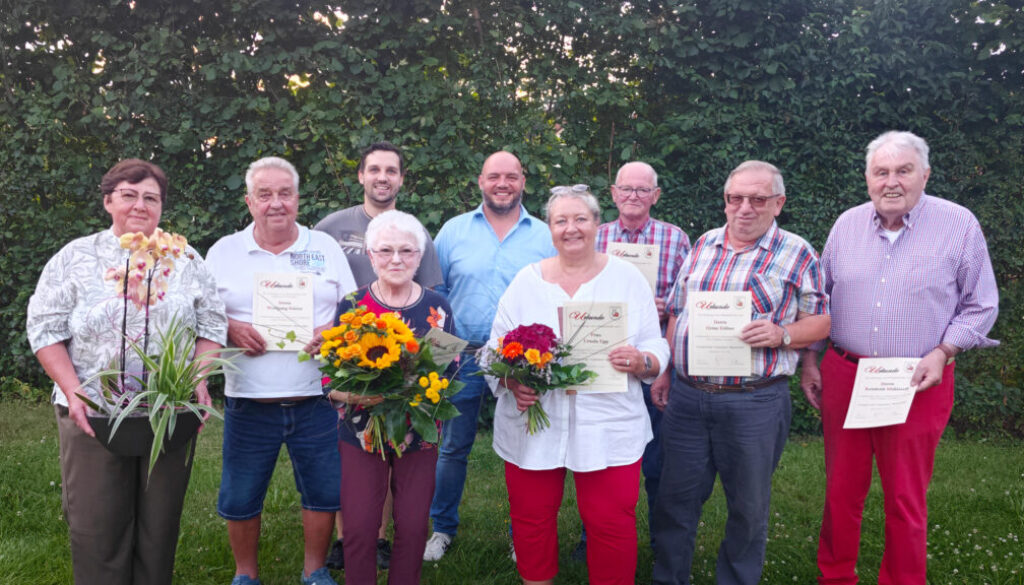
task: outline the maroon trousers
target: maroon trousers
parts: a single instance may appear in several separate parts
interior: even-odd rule
[[[941,384],[916,394],[905,424],[868,429],[843,429],[856,374],[856,364],[841,357],[830,346],[821,363],[823,393],[822,414],[825,445],[826,495],[818,552],[819,584],[837,584],[850,585],[857,583],[855,570],[859,547],[862,512],[871,481],[873,457],[877,466],[884,494],[885,528],[885,546],[878,579],[878,585],[926,585],[927,490],[931,479],[936,448],[950,416],[953,404],[954,364],[946,365]]]
[[[387,581],[391,585],[418,585],[428,530],[429,510],[433,496],[437,449],[425,449],[406,453],[399,457],[390,452],[383,461],[379,453],[368,453],[356,446],[346,442],[340,442],[342,467],[341,502],[343,517],[345,580],[346,585],[373,585],[377,583],[376,542],[388,487],[389,474],[393,500],[394,540]]]

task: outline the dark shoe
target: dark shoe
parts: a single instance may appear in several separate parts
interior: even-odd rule
[[[580,540],[570,555],[570,559],[575,562],[586,563],[587,559],[587,544],[585,540]]]
[[[324,565],[333,570],[344,570],[344,562],[343,541],[340,538],[332,543]]]
[[[377,539],[376,554],[377,565],[379,569],[385,570],[389,568],[390,561],[392,553],[390,541],[384,539]]]

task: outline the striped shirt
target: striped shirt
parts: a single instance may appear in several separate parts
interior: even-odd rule
[[[920,201],[903,219],[906,228],[890,243],[871,201],[845,211],[834,224],[822,253],[822,268],[826,291],[830,294],[832,305],[831,340],[850,352],[871,357],[922,357],[943,342],[965,349],[995,346],[999,342],[985,337],[996,320],[998,309],[998,292],[984,236],[977,220],[969,210],[950,201],[922,194]]]
[[[780,229],[775,222],[753,246],[737,251],[725,243],[725,227],[710,230],[698,239],[682,266],[668,305],[669,312],[677,317],[673,347],[673,363],[678,374],[687,372],[688,313],[686,303],[686,291],[750,291],[752,299],[752,320],[769,319],[775,324],[785,325],[796,321],[798,312],[816,315],[829,313],[829,304],[823,286],[818,257],[813,248],[801,237]],[[734,377],[693,377],[697,380],[719,384],[737,384],[754,381],[760,378],[794,374],[799,361],[798,350],[780,348],[752,348],[752,376],[748,378]]]
[[[600,225],[595,240],[595,247],[599,252],[606,253],[609,242],[614,242],[652,245],[657,245],[660,250],[656,286],[656,298],[666,299],[672,288],[679,270],[690,249],[690,243],[687,234],[677,226],[648,217],[648,222],[636,230],[630,230],[624,227],[620,219]]]

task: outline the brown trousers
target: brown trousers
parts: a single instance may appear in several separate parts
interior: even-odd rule
[[[171,585],[172,575],[181,514],[192,465],[191,451],[185,448],[161,455],[147,483],[148,457],[124,457],[112,454],[100,442],[81,431],[68,416],[66,408],[55,406],[59,433],[63,512],[69,526],[74,583],[80,585]]]

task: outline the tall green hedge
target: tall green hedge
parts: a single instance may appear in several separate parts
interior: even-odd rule
[[[401,206],[414,212],[433,230],[480,199],[474,182],[485,154],[503,147],[520,154],[529,174],[527,206],[536,210],[551,184],[587,182],[604,195],[620,163],[639,157],[658,168],[664,193],[655,213],[684,227],[693,237],[723,222],[719,191],[727,171],[746,158],[764,158],[783,168],[790,196],[780,223],[820,247],[839,212],[864,200],[863,148],[877,133],[894,128],[913,130],[933,147],[930,192],[972,208],[985,228],[1002,296],[1001,314],[993,335],[1004,342],[998,349],[966,353],[960,363],[961,395],[953,424],[963,431],[1024,432],[1020,389],[1024,383],[1024,288],[1021,284],[1024,164],[1024,17],[1018,2],[950,0],[700,0],[686,2],[534,0],[344,0],[329,5],[295,0],[184,0],[172,3],[0,0],[0,310],[6,323],[0,366],[7,377],[38,383],[44,379],[24,339],[25,306],[44,261],[70,239],[108,226],[96,185],[103,172],[121,157],[150,158],[168,171],[172,188],[162,224],[187,235],[200,250],[246,223],[242,177],[247,163],[266,154],[286,156],[303,175],[302,221],[309,223],[360,198],[354,169],[361,146],[383,138],[404,146],[409,168]]]

